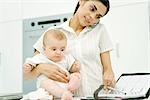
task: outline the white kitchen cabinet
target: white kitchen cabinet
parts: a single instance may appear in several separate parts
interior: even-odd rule
[[[17,3],[23,1],[21,0],[0,0],[0,3]]]
[[[138,3],[135,2],[130,5],[126,4],[119,6],[115,6],[111,8],[109,13],[101,20],[105,25],[107,28],[109,33],[112,38],[114,45],[114,50],[112,53],[112,64],[117,77],[122,73],[127,73],[134,72],[132,73],[139,72],[150,72],[150,57],[149,52],[150,52],[149,48],[150,44],[150,16],[149,18],[150,9],[148,5],[148,2],[144,2]]]
[[[146,2],[150,0],[108,0],[110,1],[110,5],[114,7],[115,6],[129,5],[137,3]]]
[[[22,6],[20,1],[22,0],[18,1],[20,0],[12,2],[0,2],[0,23],[3,22],[11,21],[14,20],[12,21],[17,20],[22,18],[22,7],[21,9]]]
[[[23,0],[22,5],[22,11],[23,17],[24,19],[29,18],[34,18],[46,16],[56,15],[61,14],[68,13],[72,13],[74,10],[78,0],[30,0],[26,1],[28,0]]]
[[[7,95],[17,93],[22,93],[22,57],[23,59],[22,54],[22,22],[21,20],[19,21],[14,21],[2,23],[0,23],[0,96],[5,95]]]

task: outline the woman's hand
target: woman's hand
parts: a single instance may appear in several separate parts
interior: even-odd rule
[[[36,69],[39,74],[43,74],[53,80],[66,83],[68,82],[67,74],[65,72],[55,65],[49,64],[40,64],[36,67],[38,68]]]
[[[114,73],[111,66],[110,55],[108,50],[107,52],[101,53],[100,58],[101,56],[101,60],[103,67],[103,79],[104,89],[107,89],[108,86],[113,87],[115,86],[116,81],[115,80]]]
[[[113,71],[111,70],[109,71],[105,71],[103,75],[103,79],[104,89],[107,89],[108,86],[113,87],[114,87],[116,83]]]

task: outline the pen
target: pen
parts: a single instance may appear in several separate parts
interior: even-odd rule
[[[107,87],[108,89],[119,92],[124,94],[124,95],[128,94],[124,92],[119,90],[112,87]]]

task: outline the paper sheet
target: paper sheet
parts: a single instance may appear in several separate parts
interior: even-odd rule
[[[128,98],[141,97],[145,97],[146,93],[147,93],[149,88],[150,88],[150,74],[145,74],[147,75],[133,75],[121,76],[117,83],[116,84],[115,89],[119,90],[125,93],[127,93],[126,95],[122,93],[120,93],[117,91],[112,91],[108,94],[106,94],[101,92],[100,91],[99,96],[104,97],[104,96],[111,97],[115,97]]]

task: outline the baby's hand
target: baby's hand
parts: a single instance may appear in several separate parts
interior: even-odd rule
[[[79,71],[81,66],[80,62],[77,60],[75,60],[74,65],[75,65],[77,70]]]
[[[23,69],[25,73],[29,73],[33,68],[34,67],[30,64],[27,63],[23,65]]]
[[[70,71],[73,72],[79,72],[81,64],[80,63],[77,59],[73,64]]]

